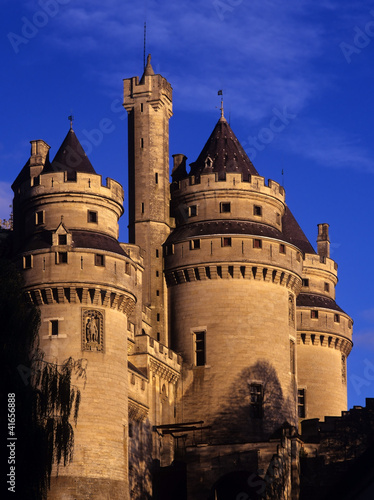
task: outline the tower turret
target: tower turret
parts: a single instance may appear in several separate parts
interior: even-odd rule
[[[221,116],[196,162],[192,163],[190,173],[185,173],[182,154],[176,158],[172,189],[172,212],[177,225],[165,243],[165,270],[169,291],[172,340],[172,348],[181,354],[190,374],[184,383],[183,416],[185,420],[204,420],[205,424],[211,425],[215,443],[232,442],[247,442],[265,439],[285,421],[296,424],[296,322],[295,313],[296,297],[301,287],[302,251],[282,233],[283,219],[286,211],[284,188],[274,181],[265,182],[247,156],[224,117]]]
[[[298,344],[297,348],[298,380],[298,410],[300,418],[318,418],[322,419],[326,416],[339,416],[343,410],[347,410],[347,359],[352,347],[352,332],[353,320],[335,303],[335,288],[338,281],[337,274],[338,266],[329,256],[329,243],[328,224],[318,224],[317,248],[318,252],[306,253],[304,259],[302,288],[297,300],[297,316]]]
[[[128,143],[129,155],[128,159],[129,179],[129,242],[139,245],[144,252],[144,265],[146,270],[143,283],[143,303],[152,309],[153,336],[168,345],[167,330],[166,288],[163,275],[162,245],[170,232],[169,149],[169,120],[172,115],[172,88],[165,78],[154,73],[149,57],[141,80],[137,77],[124,80],[124,106],[128,113]]]
[[[39,307],[41,314],[41,324],[39,333],[40,349],[45,352],[45,360],[59,364],[71,357],[75,360],[86,360],[86,384],[80,379],[71,381],[81,389],[81,401],[77,424],[74,428],[74,459],[67,467],[60,467],[58,478],[52,473],[51,490],[47,498],[58,500],[69,498],[81,500],[87,497],[97,500],[104,498],[129,499],[127,441],[128,409],[127,320],[135,305],[140,269],[118,242],[118,220],[123,211],[123,190],[120,184],[108,178],[104,186],[85,155],[74,133],[71,129],[51,165],[42,154],[39,163],[42,168],[36,177],[26,168],[13,185],[18,216],[15,229],[19,237],[18,259],[24,275],[25,289],[31,301]],[[32,142],[32,153],[28,165],[34,164],[36,143]],[[20,220],[26,220],[20,232],[17,226]]]

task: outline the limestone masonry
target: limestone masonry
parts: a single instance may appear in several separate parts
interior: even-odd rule
[[[53,161],[49,161],[49,145],[42,140],[31,141],[31,156],[14,182],[14,236],[19,264],[24,276],[28,298],[41,309],[40,345],[49,360],[60,363],[69,357],[87,359],[87,381],[80,384],[82,400],[75,432],[74,460],[53,476],[49,500],[116,500],[169,499],[186,500],[270,498],[299,499],[300,421],[341,415],[347,408],[346,361],[352,347],[352,319],[336,304],[337,265],[330,257],[329,225],[318,224],[317,253],[306,237],[286,203],[284,187],[272,180],[266,182],[251,162],[227,122],[222,109],[220,117],[198,158],[187,168],[184,154],[174,154],[170,183],[169,162],[169,120],[172,115],[172,88],[165,78],[154,73],[149,57],[143,76],[124,79],[124,106],[128,113],[129,189],[129,243],[118,242],[118,222],[123,212],[124,189],[117,181],[97,175],[71,127]]]

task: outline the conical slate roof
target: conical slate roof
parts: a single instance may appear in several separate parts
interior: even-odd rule
[[[191,170],[189,174],[198,177],[203,173],[217,172],[218,176],[218,180],[224,180],[227,173],[241,173],[244,181],[248,181],[251,175],[259,175],[225,118],[222,115],[196,161],[191,164]]]
[[[301,228],[290,210],[288,206],[286,206],[284,215],[282,221],[282,230],[284,239],[299,248],[302,252],[312,254],[316,253],[312,245]]]
[[[80,172],[96,174],[95,170],[89,160],[72,128],[71,127],[54,158],[51,165],[46,165],[42,173],[45,173],[53,171],[66,171],[69,173]]]

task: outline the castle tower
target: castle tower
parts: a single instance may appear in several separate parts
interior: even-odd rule
[[[303,285],[300,294],[297,299],[297,314],[298,344],[297,348],[298,378],[298,410],[300,418],[318,418],[322,419],[326,416],[340,416],[341,412],[347,409],[347,359],[352,347],[352,319],[335,303],[335,287],[337,283],[337,264],[330,257],[329,224],[318,224],[317,253],[313,252],[305,255],[303,270]]]
[[[160,75],[155,75],[149,57],[142,78],[135,77],[124,80],[124,107],[128,111],[129,185],[129,242],[138,245],[144,252],[144,264],[145,270],[143,282],[143,304],[151,308],[151,322],[153,326],[153,336],[168,346],[167,329],[167,295],[163,272],[163,264],[162,245],[170,232],[169,191],[169,120],[172,115],[172,88],[165,78]]]
[[[286,421],[295,426],[296,418],[296,298],[301,286],[303,260],[301,247],[283,233],[287,221],[284,188],[274,181],[265,182],[255,169],[223,116],[219,120],[196,162],[191,164],[191,171],[187,175],[184,155],[174,155],[172,194],[172,210],[177,226],[165,243],[165,270],[169,291],[172,343],[172,348],[183,356],[186,368],[180,417],[183,421],[200,420],[211,426],[215,443],[260,441],[266,439]]]
[[[77,424],[74,428],[74,460],[66,467],[60,467],[58,477],[53,477],[48,499],[55,500],[109,499],[129,499],[127,446],[128,404],[127,332],[127,319],[135,304],[139,269],[118,242],[118,220],[123,211],[123,190],[120,184],[108,178],[105,185],[96,173],[80,145],[73,130],[70,129],[53,162],[49,162],[46,152],[49,147],[42,141],[33,141],[31,157],[14,183],[15,229],[18,236],[20,263],[22,267],[28,296],[41,310],[40,347],[45,353],[45,360],[59,364],[71,356],[75,360],[83,360],[86,365],[86,381],[79,379],[71,381],[81,390],[81,401]],[[18,227],[20,220],[27,221]]]

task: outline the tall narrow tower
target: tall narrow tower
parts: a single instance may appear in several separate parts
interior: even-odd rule
[[[164,344],[168,345],[167,332],[166,288],[163,273],[163,261],[162,246],[170,232],[169,193],[169,120],[172,115],[172,88],[165,78],[154,74],[149,55],[142,79],[135,77],[124,80],[124,106],[128,113],[129,207],[129,241],[140,246],[144,252],[144,262],[146,271],[143,280],[143,304],[151,308],[152,325],[156,325],[152,335]]]

